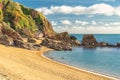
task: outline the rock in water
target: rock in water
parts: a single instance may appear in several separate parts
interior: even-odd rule
[[[95,35],[88,34],[87,35],[83,35],[82,44],[83,46],[89,48],[93,48],[97,46],[97,41],[94,36]]]

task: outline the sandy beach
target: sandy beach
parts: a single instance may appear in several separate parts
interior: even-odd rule
[[[114,80],[114,78],[109,78],[105,76],[99,75],[92,73],[91,73],[73,68],[57,62],[50,60],[44,57],[43,54],[45,52],[50,50],[52,50],[45,47],[42,47],[40,51],[29,50],[23,49],[13,47],[3,46],[5,45],[0,45],[0,80]]]

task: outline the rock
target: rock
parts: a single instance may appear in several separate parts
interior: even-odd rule
[[[14,43],[15,48],[16,47],[28,49],[29,48],[28,45],[23,42],[23,41],[15,39],[14,41],[13,39]]]
[[[120,43],[117,43],[117,47],[120,47]]]
[[[33,38],[28,38],[28,42],[32,43],[36,43],[36,40]]]
[[[3,22],[1,24],[0,22],[1,26],[1,32],[3,35],[7,35],[7,36],[12,38],[15,39],[22,40],[22,37],[18,34],[20,33],[18,33],[14,30],[12,28],[11,29],[9,25]]]
[[[93,48],[97,46],[97,42],[94,36],[94,35],[89,34],[87,35],[83,35],[82,44],[83,46],[89,48]]]
[[[100,47],[107,47],[108,45],[108,43],[104,42],[99,42],[98,45]]]
[[[0,44],[7,45],[8,46],[12,46],[13,44],[13,39],[7,36],[7,35],[4,35],[0,36]]]
[[[40,50],[41,46],[41,45],[33,43],[25,43],[22,41],[18,40],[14,40],[14,46],[17,47],[26,49],[31,50]]]
[[[107,47],[118,47],[116,45],[112,44],[108,44]]]
[[[71,40],[76,40],[78,39],[74,36],[70,36]]]
[[[81,45],[80,41],[77,40],[75,36],[71,36],[67,33],[69,32],[62,32],[64,33],[59,33],[53,36],[52,36],[48,38],[55,40],[63,42],[62,43],[71,45],[72,47],[79,46]]]
[[[43,40],[41,44],[41,45],[46,46],[53,49],[58,50],[72,50],[72,48],[70,44],[63,43],[62,41],[55,40],[46,38],[46,39]]]

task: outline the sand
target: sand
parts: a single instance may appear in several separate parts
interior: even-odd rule
[[[85,70],[79,70],[65,65],[54,61],[50,60],[47,58],[43,56],[43,53],[50,50],[51,49],[45,48],[47,47],[42,47],[40,51],[32,51],[24,49],[17,48],[13,47],[3,46],[5,45],[0,45],[0,80],[32,80],[113,80],[112,78],[108,78],[105,76],[100,75],[84,71]]]

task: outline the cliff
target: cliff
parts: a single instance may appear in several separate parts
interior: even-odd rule
[[[14,2],[11,0],[1,0],[0,3],[0,44],[3,44],[17,47],[29,49],[35,49],[39,50],[41,45],[48,46],[46,47],[52,48],[58,50],[71,50],[71,47],[74,46],[80,45],[80,43],[73,37],[69,36],[69,34],[65,32],[66,33],[56,33],[53,29],[51,24],[41,12],[38,12],[33,9],[28,8],[16,2]],[[36,40],[40,40],[42,38],[44,38],[41,44],[40,45],[40,41],[39,42]],[[27,41],[23,40],[26,38],[27,38]],[[37,41],[38,43],[36,44]],[[61,43],[56,43],[59,42]],[[46,42],[47,40],[47,44]]]
[[[3,0],[2,2],[1,0],[0,15],[0,21],[3,22],[4,22],[10,26],[10,28],[16,31],[22,36],[26,36],[31,37],[32,35],[32,37],[39,33],[43,33],[45,37],[46,36],[50,36],[54,34],[55,34],[55,32],[52,28],[51,24],[50,23],[43,14],[38,12],[33,9],[28,8],[16,2],[14,2],[10,0]]]

